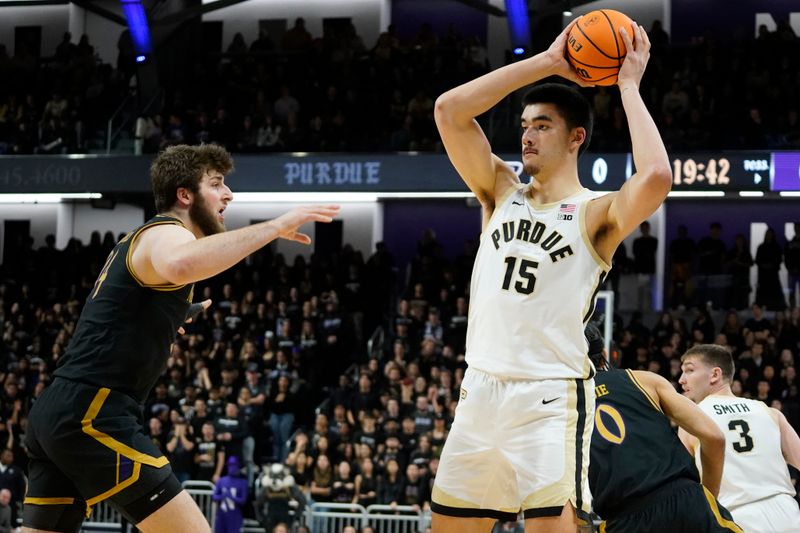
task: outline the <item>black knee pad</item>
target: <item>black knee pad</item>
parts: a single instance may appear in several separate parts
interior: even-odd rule
[[[77,533],[86,517],[87,511],[86,501],[81,500],[75,500],[72,504],[46,505],[40,505],[28,504],[24,506],[23,515],[23,526],[35,529],[54,531],[60,533]]]

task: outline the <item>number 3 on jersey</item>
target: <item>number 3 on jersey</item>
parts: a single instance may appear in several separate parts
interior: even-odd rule
[[[740,439],[739,443],[734,441],[733,446],[734,450],[739,453],[750,452],[754,447],[754,442],[752,438],[749,434],[750,428],[746,421],[739,419],[735,420],[731,420],[728,425],[729,430],[737,432]]]
[[[536,278],[534,274],[535,269],[539,267],[537,262],[526,259],[520,259],[518,274],[519,280],[514,284],[514,288],[519,294],[530,295],[534,290],[536,282]],[[509,290],[518,258],[513,256],[505,257],[506,269],[502,287],[505,290]]]

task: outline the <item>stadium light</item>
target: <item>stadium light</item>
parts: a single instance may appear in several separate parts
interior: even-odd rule
[[[248,203],[372,203],[386,199],[453,199],[474,197],[474,193],[468,192],[336,192],[325,193],[303,192],[239,192],[234,194],[234,202]]]
[[[518,56],[523,54],[525,50],[530,46],[530,25],[527,2],[526,0],[505,0],[505,4],[507,16],[509,31],[511,39],[513,53]]]
[[[148,55],[152,50],[152,45],[146,12],[140,0],[121,0],[122,8],[125,15],[133,44],[137,54],[136,60],[139,64],[146,60]]]
[[[725,193],[724,191],[672,191],[667,195],[670,197],[724,197]]]
[[[28,194],[22,194],[10,193],[8,194],[0,194],[0,204],[19,204],[60,203],[65,200],[79,200],[84,199],[89,200],[102,198],[102,194],[98,193],[46,193],[38,194],[34,193]]]

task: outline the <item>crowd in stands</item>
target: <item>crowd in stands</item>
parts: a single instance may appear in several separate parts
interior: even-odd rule
[[[144,424],[151,437],[170,459],[179,479],[218,481],[229,456],[238,456],[249,483],[258,477],[258,466],[284,462],[309,501],[397,504],[427,508],[440,453],[452,421],[466,364],[464,358],[468,308],[468,286],[475,249],[467,249],[456,258],[446,258],[433,232],[424,233],[405,279],[400,279],[391,252],[381,245],[368,259],[348,246],[327,256],[288,259],[266,248],[219,277],[196,285],[196,299],[211,297],[214,303],[176,340],[163,376],[144,405]],[[28,412],[50,381],[52,372],[67,346],[84,301],[116,237],[96,233],[87,246],[74,239],[64,250],[56,249],[52,238],[36,250],[31,241],[14,262],[5,265],[0,290],[0,321],[3,325],[0,366],[3,389],[0,398],[0,491],[8,488],[15,515],[23,495],[26,454],[21,442],[26,430]],[[715,342],[730,347],[737,363],[734,391],[782,409],[791,424],[800,429],[797,365],[800,346],[800,307],[768,313],[756,304],[748,311],[717,314],[706,308],[667,312],[652,317],[615,315],[615,345],[609,357],[619,366],[659,372],[677,386],[681,354],[695,343]],[[366,340],[378,325],[384,328],[383,340],[367,352]]]
[[[373,43],[365,43],[352,24],[327,27],[324,35],[312,35],[299,18],[278,43],[265,31],[249,43],[238,33],[222,53],[198,54],[181,75],[159,80],[165,91],[160,111],[146,115],[139,132],[145,151],[154,152],[170,144],[216,142],[235,152],[306,151],[441,151],[441,144],[433,120],[433,103],[440,93],[490,70],[487,48],[477,37],[460,34],[455,23],[445,35],[438,35],[424,23],[414,39],[402,40],[392,25]],[[650,29],[652,57],[640,89],[669,150],[800,148],[800,40],[784,20],[773,33],[762,26],[756,39],[736,34],[720,37],[702,36],[689,45],[673,45],[657,20]],[[76,46],[69,34],[47,58],[35,57],[24,44],[16,47],[13,59],[0,44],[0,78],[11,81],[0,88],[0,153],[58,153],[86,151],[88,139],[110,116],[136,82],[134,54],[126,33],[120,39],[117,67],[99,62],[85,34]],[[585,90],[595,109],[596,129],[591,149],[599,151],[629,151],[628,126],[617,90],[603,87]],[[495,109],[502,131],[490,131],[494,149],[516,151],[519,143],[516,133],[519,100],[510,97]]]
[[[769,226],[753,255],[748,238],[738,233],[729,243],[723,239],[723,225],[713,221],[705,235],[695,240],[686,225],[678,225],[676,236],[665,251],[666,259],[666,305],[674,309],[708,306],[714,309],[747,310],[750,300],[772,311],[784,311],[797,305],[800,288],[800,223],[793,222],[794,235],[789,240]],[[622,243],[613,256],[613,267],[606,286],[618,295],[621,279],[626,274],[634,274],[637,278],[637,301],[635,307],[641,311],[652,309],[652,291],[656,282],[657,253],[661,243],[650,232],[650,223],[643,222],[630,250]],[[755,285],[751,280],[751,269],[756,268]],[[780,275],[785,267],[785,281]]]
[[[58,154],[87,152],[90,139],[97,130],[104,130],[106,122],[128,93],[128,81],[124,72],[100,61],[86,34],[82,35],[77,45],[73,42],[71,34],[65,33],[62,40],[55,50],[44,56],[38,56],[24,43],[17,43],[13,57],[9,56],[5,43],[0,42],[0,78],[3,82],[0,92],[0,154]]]

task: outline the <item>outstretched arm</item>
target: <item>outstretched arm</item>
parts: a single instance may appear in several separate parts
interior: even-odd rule
[[[619,73],[618,80],[622,102],[628,121],[636,172],[617,193],[607,195],[591,203],[590,220],[594,220],[593,229],[594,244],[601,257],[609,262],[617,245],[661,205],[671,188],[672,176],[668,155],[656,125],[645,104],[639,91],[640,82],[650,55],[650,43],[644,28],[634,24],[634,36],[629,36],[624,28],[619,31],[627,48],[627,54]]]
[[[465,182],[484,206],[494,206],[494,201],[518,181],[516,174],[501,160],[492,154],[489,142],[475,119],[490,109],[512,92],[524,86],[552,75],[559,75],[583,85],[564,58],[567,35],[575,20],[559,36],[548,50],[528,59],[500,68],[442,94],[436,101],[434,117],[449,158]]]
[[[148,284],[153,285],[167,283],[182,285],[209,278],[231,267],[249,255],[275,239],[282,238],[308,244],[312,239],[299,231],[300,226],[309,222],[330,222],[339,212],[339,206],[310,206],[296,208],[275,219],[242,228],[197,239],[185,228],[175,225],[162,225],[146,230],[141,236],[133,253],[132,262],[138,277]]]
[[[636,376],[649,391],[654,393],[654,398],[661,406],[666,415],[683,429],[698,439],[700,446],[700,453],[702,468],[702,484],[716,497],[719,492],[724,462],[725,436],[711,418],[689,399],[677,393],[669,382],[661,376],[648,372],[636,371]]]

